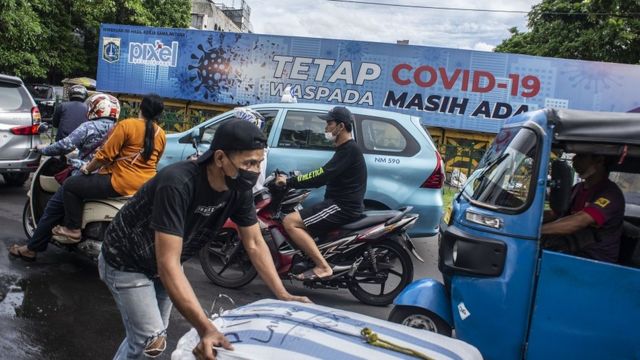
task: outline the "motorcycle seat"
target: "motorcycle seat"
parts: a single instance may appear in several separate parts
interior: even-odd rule
[[[61,186],[55,178],[54,176],[50,176],[40,175],[39,178],[40,182],[40,186],[43,191],[51,193],[55,193],[60,187]]]
[[[356,221],[342,226],[341,228],[345,230],[357,230],[380,223],[382,223],[402,213],[401,211],[395,210],[377,210],[375,211],[365,211],[360,219]]]

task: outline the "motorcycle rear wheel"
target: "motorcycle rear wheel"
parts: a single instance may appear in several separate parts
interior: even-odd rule
[[[223,229],[216,237],[208,242],[200,251],[199,255],[201,266],[205,274],[214,284],[222,287],[234,289],[239,288],[249,283],[257,276],[257,272],[245,251],[235,230],[231,229]]]
[[[377,306],[385,306],[393,302],[395,298],[413,279],[413,264],[410,255],[404,247],[397,242],[391,239],[386,239],[382,241],[374,244],[369,249],[369,254],[373,254],[379,271],[375,272],[371,260],[371,255],[365,255],[363,250],[363,259],[350,282],[348,289],[357,299],[366,304]],[[392,285],[391,291],[385,292],[388,285]]]

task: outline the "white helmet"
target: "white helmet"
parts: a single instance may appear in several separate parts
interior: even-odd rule
[[[87,118],[90,120],[101,118],[110,118],[115,121],[119,118],[121,108],[118,99],[111,95],[102,93],[97,93],[88,98],[86,102],[88,107]]]
[[[263,128],[265,121],[264,117],[259,113],[251,108],[245,107],[239,107],[234,109],[234,116],[239,119],[252,122],[255,125],[260,129],[264,129]]]

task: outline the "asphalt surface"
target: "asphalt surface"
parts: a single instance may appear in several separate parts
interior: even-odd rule
[[[90,262],[78,255],[52,246],[45,252],[39,254],[36,262],[28,263],[8,256],[7,247],[14,243],[22,244],[26,242],[21,220],[26,197],[27,187],[18,188],[5,186],[0,177],[0,359],[26,360],[31,359],[110,359],[125,336],[119,313],[109,292],[98,276],[97,268]],[[272,296],[265,284],[258,278],[238,291],[216,287],[204,275],[197,260],[191,260],[185,264],[185,271],[203,307],[208,310],[213,300],[221,293],[230,296],[238,306]],[[308,289],[286,282],[285,284],[291,293],[307,296],[319,304],[386,319],[392,307],[375,307],[362,304],[346,290],[320,290]],[[425,277],[440,277],[437,268],[437,243],[435,238],[422,238],[414,240],[425,264],[414,261],[415,269],[414,279]],[[174,308],[168,332],[168,350],[158,359],[168,359],[178,340],[191,327]]]

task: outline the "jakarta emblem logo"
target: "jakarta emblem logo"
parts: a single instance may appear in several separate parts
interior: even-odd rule
[[[120,57],[120,48],[121,38],[103,37],[103,46],[102,57],[104,61],[111,63],[117,62]]]

